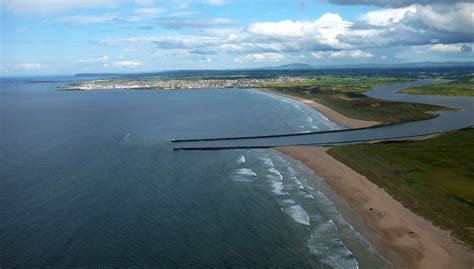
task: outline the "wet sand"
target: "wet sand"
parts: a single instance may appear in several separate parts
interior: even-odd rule
[[[441,230],[428,221],[409,210],[376,185],[344,164],[336,160],[326,152],[328,148],[312,147],[282,147],[277,150],[304,164],[317,175],[325,179],[328,185],[346,201],[351,208],[362,216],[368,228],[379,235],[380,241],[369,238],[375,246],[393,262],[397,268],[474,268],[474,253],[450,236],[448,232]]]
[[[368,127],[380,124],[380,122],[374,121],[369,121],[354,119],[346,116],[326,106],[311,100],[306,99],[299,97],[280,93],[269,90],[260,90],[262,91],[291,99],[296,100],[305,104],[317,110],[324,115],[330,120],[338,124],[347,128],[361,128]]]

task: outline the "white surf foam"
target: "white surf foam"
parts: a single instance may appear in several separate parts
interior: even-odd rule
[[[281,204],[286,205],[294,205],[296,202],[292,199],[282,199],[280,202]]]
[[[252,170],[248,168],[241,168],[237,170],[232,178],[233,181],[242,182],[252,182],[256,180],[257,178],[257,174]]]
[[[307,193],[308,194],[305,190],[302,190],[297,193],[299,196],[306,197]]]
[[[239,156],[239,158],[237,160],[238,163],[245,163],[246,161],[245,157],[242,155],[243,156]]]
[[[310,220],[308,215],[306,211],[298,204],[296,204],[285,209],[285,211],[295,222],[308,226],[310,225]]]
[[[274,167],[274,166],[273,162],[271,158],[261,158],[261,159],[264,163],[265,166],[270,167]]]
[[[339,226],[343,228],[340,232],[348,233],[352,240],[358,242],[362,246],[366,247],[370,251],[376,253],[376,251],[370,243],[350,224],[343,218],[336,208],[333,203],[325,194],[320,191],[313,192],[316,200],[317,200],[320,206],[319,207],[323,214],[327,216],[336,222]]]
[[[282,195],[280,196],[287,195],[288,193],[284,191],[284,189],[283,182],[281,181],[274,180],[272,181],[271,182],[272,192],[277,195]]]
[[[308,246],[311,252],[317,256],[324,263],[334,268],[339,268],[343,269],[348,268],[358,268],[358,264],[352,253],[340,240],[338,236],[337,229],[333,221],[330,219],[326,222],[321,224],[311,233],[311,237],[308,241]]]
[[[302,190],[306,189],[305,188],[302,182],[297,179],[294,180],[298,188],[298,189]]]
[[[276,179],[281,180],[279,181],[283,180],[283,177],[279,171],[272,167],[273,168],[268,169],[269,172],[276,176]],[[273,178],[275,177],[270,177]]]
[[[289,165],[287,169],[291,176],[296,176],[297,174],[295,170],[290,166]]]
[[[246,168],[241,168],[236,171],[236,173],[239,175],[255,177],[256,179],[257,175],[252,169]]]

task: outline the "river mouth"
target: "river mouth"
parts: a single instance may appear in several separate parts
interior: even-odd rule
[[[210,136],[199,139],[184,139],[173,141],[175,150],[201,150],[251,148],[265,148],[283,146],[312,145],[320,146],[386,140],[411,139],[443,132],[466,128],[474,125],[474,97],[417,96],[397,93],[400,89],[420,86],[437,82],[430,79],[376,88],[365,93],[370,97],[394,101],[401,101],[444,106],[453,110],[433,112],[438,116],[431,119],[360,128],[340,130],[329,130],[325,131],[317,130],[304,132],[282,133],[276,132],[237,137],[236,136],[228,137]]]

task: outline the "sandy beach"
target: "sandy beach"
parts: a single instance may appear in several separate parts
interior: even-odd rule
[[[367,121],[355,119],[346,116],[326,106],[311,100],[310,100],[295,96],[279,93],[269,90],[262,90],[262,91],[280,96],[299,101],[317,110],[327,117],[330,120],[338,124],[347,128],[360,128],[369,127],[380,124],[379,122],[375,121]]]
[[[372,242],[377,246],[381,247],[381,253],[386,253],[399,268],[474,268],[474,253],[451,237],[449,233],[436,227],[428,221],[409,210],[383,190],[366,178],[326,153],[327,148],[311,147],[284,147],[277,150],[301,162],[319,176],[325,179],[328,185],[346,201],[350,207],[362,216],[367,227],[380,236],[379,242]],[[390,257],[394,252],[396,257]]]
[[[327,153],[328,148],[305,146],[298,147],[284,147],[275,149],[302,163],[317,175],[323,178],[328,185],[356,212],[362,216],[365,224],[371,233],[379,235],[369,239],[379,250],[382,254],[392,261],[397,268],[474,268],[474,252],[454,239],[449,233],[435,226],[430,222],[412,212],[371,181],[344,164],[335,159]],[[352,119],[316,102],[302,98],[273,92],[268,90],[267,92],[302,102],[314,108],[336,123],[349,128],[359,128],[373,126],[380,123],[373,121],[365,121]]]

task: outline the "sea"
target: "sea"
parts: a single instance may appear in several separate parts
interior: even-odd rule
[[[144,90],[63,91],[65,86],[76,81],[75,77],[36,77],[32,78],[2,78],[0,92],[0,268],[63,267],[254,268],[392,268],[391,264],[372,246],[358,226],[362,221],[321,179],[301,164],[271,149],[252,149],[209,151],[173,151],[172,139],[257,135],[342,129],[315,110],[296,101],[248,89]]]

